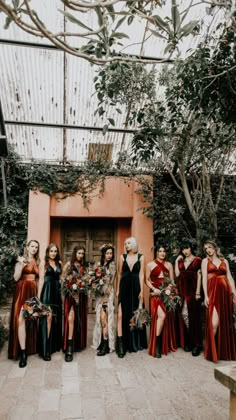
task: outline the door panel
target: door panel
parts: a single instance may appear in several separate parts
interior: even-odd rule
[[[99,248],[105,243],[111,243],[115,245],[115,222],[111,219],[85,219],[83,218],[79,219],[66,219],[62,220],[62,245],[61,247],[64,265],[70,259],[73,249],[77,245],[85,247],[86,253],[86,262],[92,263],[100,261],[101,252]],[[89,299],[89,313],[93,313],[95,310],[95,299]]]

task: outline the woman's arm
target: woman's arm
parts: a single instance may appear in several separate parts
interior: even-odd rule
[[[25,261],[24,257],[18,257],[18,260],[15,265],[14,272],[14,276],[13,274],[14,279],[16,282],[21,278],[22,274],[22,272],[24,268],[27,264]]]
[[[172,283],[174,284],[174,274],[173,265],[169,262],[167,262],[167,264],[169,271],[169,277]]]
[[[179,265],[179,261],[183,260],[183,256],[181,255],[180,255],[176,258],[175,263],[175,274],[177,278],[178,278],[180,274]]]
[[[196,290],[195,295],[196,300],[199,300],[201,297],[200,291],[201,289],[201,280],[202,278],[201,271],[200,268],[197,272],[197,286]]]
[[[122,270],[124,259],[122,254],[120,257],[118,268],[117,284],[116,293],[117,298],[119,294],[120,285],[120,281],[122,272]]]
[[[40,300],[41,297],[42,290],[44,283],[45,267],[44,263],[40,263],[39,268],[39,276],[38,287],[38,291],[37,295]]]
[[[146,267],[146,283],[149,288],[151,292],[155,293],[156,295],[160,295],[160,293],[161,293],[159,289],[155,288],[152,284],[150,280],[151,268],[151,264],[153,263],[148,263]]]
[[[226,265],[227,270],[226,275],[229,282],[231,286],[233,295],[234,295],[235,298],[236,296],[236,294],[235,283],[231,273],[228,261],[226,259],[224,260]]]
[[[206,307],[210,306],[209,305],[209,302],[207,290],[207,267],[208,259],[206,258],[205,257],[202,261],[201,267],[202,275],[202,281],[204,293],[205,296],[204,301]]]
[[[139,274],[140,290],[139,299],[143,299],[144,280],[145,276],[145,260],[143,254],[140,258],[140,269]]]

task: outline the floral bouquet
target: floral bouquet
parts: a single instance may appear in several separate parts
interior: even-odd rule
[[[168,279],[167,279],[160,285],[159,289],[161,293],[160,298],[163,302],[167,311],[173,311],[176,309],[177,305],[181,305],[182,301],[181,297],[179,296],[177,287]],[[155,296],[155,293],[153,293],[152,296]]]
[[[108,286],[109,285],[112,275],[111,273],[107,272],[107,270],[99,265],[97,265],[97,266],[92,277],[91,286],[92,289],[95,294],[96,295],[100,296],[104,294],[107,285]]]
[[[91,287],[92,278],[90,273],[86,271],[81,267],[80,271],[79,273],[74,271],[65,278],[62,283],[62,293],[65,297],[69,293],[72,297],[79,296],[80,293],[88,294]]]
[[[130,330],[132,331],[136,329],[142,330],[145,324],[145,326],[151,325],[150,324],[151,318],[148,311],[144,308],[143,308],[141,303],[140,302],[138,309],[133,312],[134,314],[130,321],[129,327],[130,325]]]
[[[38,298],[39,297],[33,297],[30,299],[25,301],[22,308],[23,316],[26,320],[34,320],[41,317],[48,316],[51,314],[53,315],[52,309],[51,309],[50,305],[43,304]]]

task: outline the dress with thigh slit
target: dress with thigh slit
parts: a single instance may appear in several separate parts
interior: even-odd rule
[[[176,351],[177,347],[176,341],[175,322],[175,316],[174,311],[167,311],[163,302],[159,296],[151,296],[150,299],[151,323],[150,333],[150,337],[148,353],[154,357],[156,353],[156,326],[158,318],[158,308],[160,307],[166,315],[161,335],[162,335],[162,345],[161,352],[166,355],[171,351]],[[150,277],[150,281],[154,288],[159,288],[162,283],[166,281],[166,277],[159,277],[161,273],[167,276],[169,275],[169,271],[165,265],[157,260],[155,260],[156,265],[151,272]]]
[[[225,261],[223,259],[218,267],[216,266],[208,259],[207,268],[207,289],[209,301],[209,306],[206,311],[206,333],[205,350],[204,355],[206,359],[215,362],[219,360],[236,360],[236,346],[235,333],[233,323],[233,299],[231,286],[226,276],[227,270]],[[215,308],[219,318],[219,324],[215,338],[214,336],[212,322],[213,311]]]

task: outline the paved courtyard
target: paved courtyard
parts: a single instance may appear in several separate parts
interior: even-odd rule
[[[101,357],[97,357],[95,351],[90,347],[94,315],[89,315],[89,341],[87,349],[74,355],[74,360],[70,363],[65,363],[63,353],[52,354],[52,362],[45,362],[36,355],[28,357],[28,366],[24,369],[18,368],[18,363],[7,359],[7,344],[3,349],[0,356],[0,420],[25,420],[32,419],[37,420],[78,419],[88,420],[92,419],[103,420],[178,420],[182,419],[187,420],[224,420],[228,419],[229,391],[214,379],[214,367],[235,364],[235,362],[220,362],[216,365],[205,360],[202,355],[195,358],[190,353],[186,353],[180,349],[175,353],[171,353],[159,359],[151,358],[145,350],[136,354],[127,354],[124,359],[119,359],[114,353]]]

